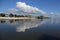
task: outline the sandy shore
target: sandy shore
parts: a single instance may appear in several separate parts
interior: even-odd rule
[[[32,18],[24,17],[0,17],[0,19],[34,19],[36,18]]]

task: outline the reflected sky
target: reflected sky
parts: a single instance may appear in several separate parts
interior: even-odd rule
[[[45,23],[45,22],[44,18],[43,20],[31,20],[23,23],[16,27],[17,28],[16,31],[19,32],[25,32],[26,29],[34,28],[39,26]]]
[[[4,24],[3,23],[8,25],[15,26],[16,27],[16,31],[19,32],[25,32],[26,29],[29,29],[37,27],[47,23],[48,20],[48,23],[52,24],[56,24],[60,23],[59,19],[60,21],[60,19],[54,18],[50,18],[52,19],[30,19],[26,20],[28,19],[22,20],[24,19],[18,20],[4,20],[0,19],[0,24]]]
[[[0,39],[5,40],[25,40],[25,39],[27,40],[32,39],[30,40],[35,40],[39,39],[40,40],[42,38],[43,39],[47,39],[47,37],[51,39],[53,38],[53,40],[56,38],[56,39],[60,38],[60,19],[58,18],[52,18],[48,19],[31,19],[33,20],[30,19],[26,20],[28,19],[22,20],[23,19],[19,20],[0,20]]]
[[[1,24],[6,26],[9,25],[14,27],[15,25],[16,29],[16,32],[25,32],[26,29],[34,28],[39,26],[45,23],[46,22],[45,19],[28,19],[22,20],[24,19],[18,20],[2,20],[1,18],[0,22],[0,26]]]

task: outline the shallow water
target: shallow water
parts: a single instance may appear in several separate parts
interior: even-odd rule
[[[26,20],[28,19],[22,20],[2,20],[1,18],[0,23],[0,40],[60,40],[60,19],[58,18],[53,18],[49,19],[30,19]]]

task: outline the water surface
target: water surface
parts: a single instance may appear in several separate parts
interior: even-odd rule
[[[0,19],[0,40],[60,40],[60,19],[58,18],[52,18],[50,19],[30,19],[26,20],[28,19],[22,20],[23,19],[19,20],[4,20]]]

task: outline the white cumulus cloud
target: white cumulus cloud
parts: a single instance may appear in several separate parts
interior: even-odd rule
[[[6,11],[9,13],[16,13],[26,15],[26,14],[29,15],[29,14],[36,15],[44,14],[46,13],[42,10],[36,7],[35,7],[28,5],[24,2],[16,2],[16,8],[11,8]]]
[[[16,2],[16,5],[20,12],[25,13],[37,14],[39,13],[44,14],[46,13],[44,11],[32,6],[28,5],[24,2]]]

